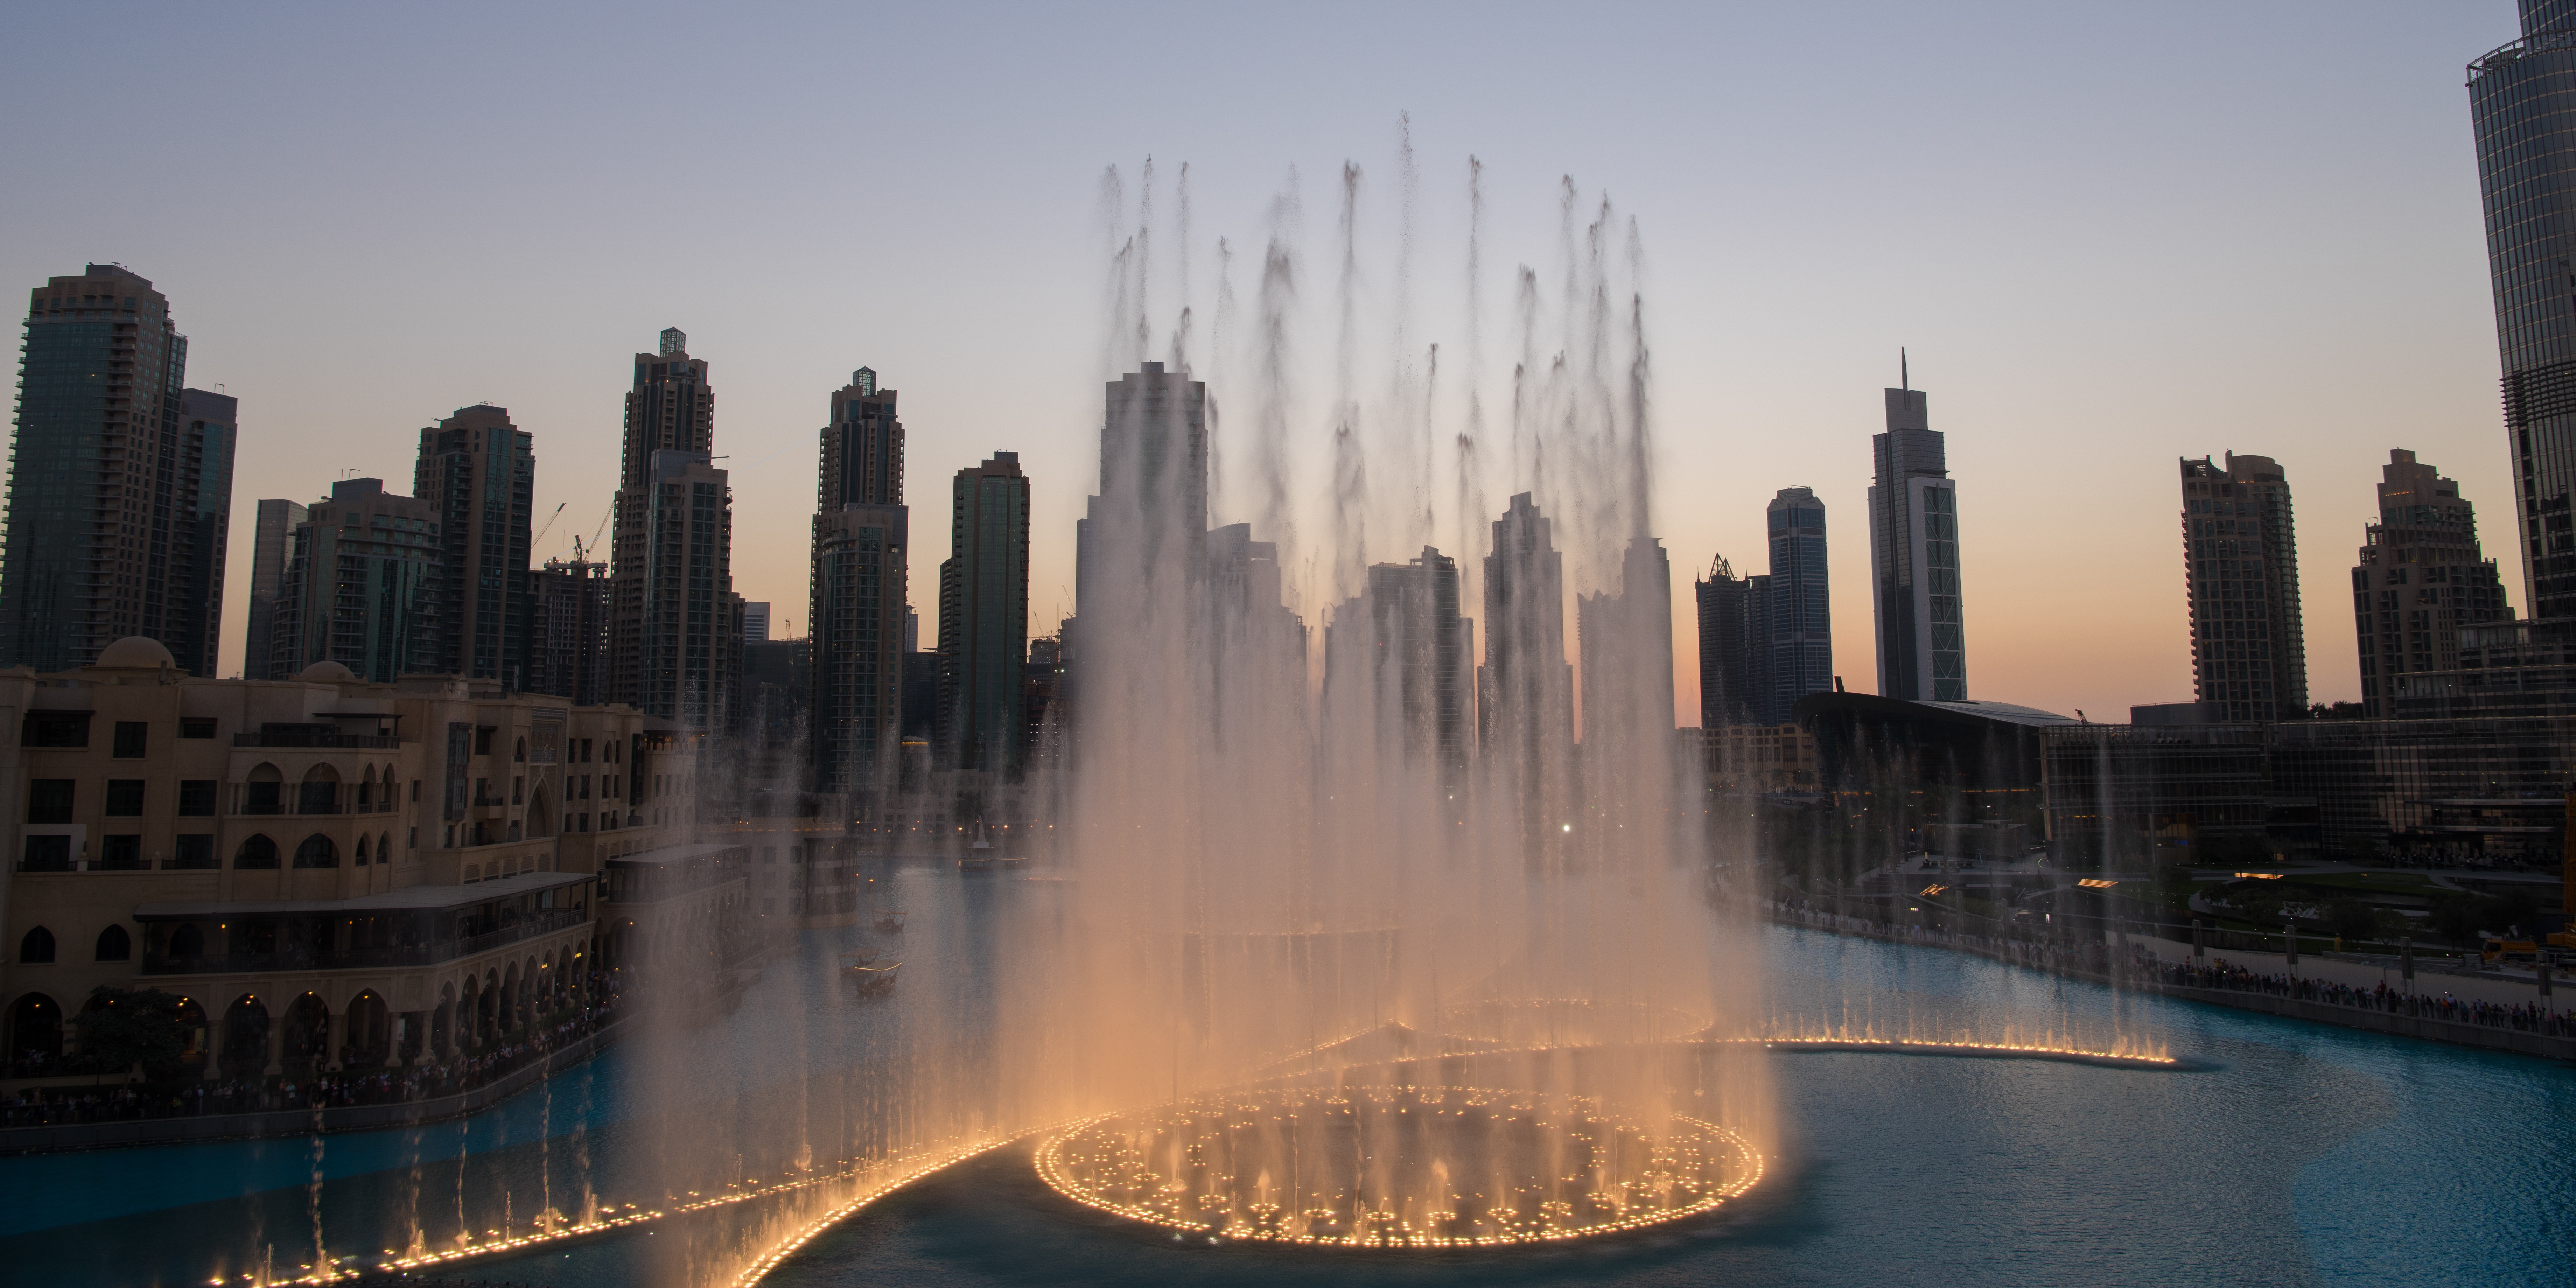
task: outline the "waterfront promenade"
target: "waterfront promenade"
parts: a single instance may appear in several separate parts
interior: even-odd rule
[[[2277,954],[2242,953],[2195,958],[2190,945],[2148,936],[2129,936],[2125,953],[2105,944],[2022,940],[1883,922],[1769,900],[1765,916],[1775,923],[1861,938],[1947,949],[2112,986],[2294,1019],[2576,1062],[2576,1010],[2529,987],[2479,976],[2425,975],[2409,989],[2334,977],[2362,972],[2387,974],[2379,967],[2311,955],[2296,967]],[[2518,991],[2529,1000],[2488,995]]]

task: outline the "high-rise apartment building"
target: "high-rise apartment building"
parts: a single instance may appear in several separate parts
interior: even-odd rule
[[[1623,554],[1621,590],[1577,597],[1578,647],[1582,654],[1583,741],[1597,742],[1615,724],[1623,730],[1650,729],[1667,735],[1672,728],[1673,677],[1669,560],[1657,537],[1635,537]]]
[[[1886,431],[1872,438],[1876,480],[1869,491],[1876,638],[1880,696],[1905,700],[1964,701],[1967,693],[1955,483],[1947,477],[1944,436],[1929,429],[1926,396],[1903,380],[1904,388],[1885,390]]]
[[[879,388],[876,372],[864,367],[832,395],[818,450],[818,508],[814,521],[808,622],[812,789],[847,796],[853,811],[872,825],[883,825],[896,786],[903,715],[903,640],[908,588],[908,511],[903,502],[904,429],[899,419],[897,390]]]
[[[607,645],[611,600],[608,563],[582,558],[577,545],[574,559],[551,559],[531,573],[525,691],[561,697],[582,706],[599,705],[607,683]]]
[[[1761,601],[1770,593],[1768,576],[1737,577],[1728,561],[1721,554],[1714,559],[1708,579],[1695,581],[1702,728],[1711,729],[1755,723],[1769,712],[1767,631],[1757,632],[1757,624],[1767,626],[1768,616]]]
[[[2522,37],[2470,63],[2467,76],[2477,145],[2502,371],[2503,406],[2516,491],[2515,533],[2534,619],[2576,618],[2576,511],[2571,511],[2571,493],[2576,493],[2576,292],[2570,285],[2576,254],[2576,88],[2576,5],[2564,0],[2521,0]]]
[[[1757,595],[1761,620],[1751,624],[1754,639],[1767,642],[1764,682],[1769,691],[1769,710],[1755,712],[1754,723],[1769,725],[1788,722],[1793,705],[1804,696],[1833,689],[1830,599],[1826,562],[1826,506],[1808,487],[1781,488],[1767,507],[1769,573],[1767,594]]]
[[[1525,859],[1537,863],[1563,851],[1563,828],[1575,806],[1571,754],[1575,743],[1574,682],[1566,648],[1562,554],[1553,544],[1553,525],[1527,492],[1511,497],[1504,515],[1493,522],[1491,552],[1483,562],[1485,605],[1485,660],[1478,683],[1480,744],[1497,769],[1504,795],[1516,803]]]
[[[626,403],[621,483],[614,505],[609,698],[692,729],[720,730],[728,726],[732,691],[740,666],[739,620],[730,577],[730,496],[728,472],[712,466],[713,398],[706,361],[688,356],[684,332],[672,327],[662,332],[658,353],[637,353]]]
[[[238,429],[237,400],[229,395],[190,388],[182,390],[178,455],[181,469],[193,471],[193,481],[172,480],[172,554],[188,563],[171,582],[169,620],[174,658],[193,674],[214,677],[219,658],[223,588],[229,541],[229,505]]]
[[[82,275],[53,278],[30,294],[10,478],[6,541],[0,548],[0,665],[25,664],[45,673],[87,664],[118,638],[141,634],[165,644],[179,668],[203,677],[215,671],[222,565],[236,424],[232,398],[184,388],[187,340],[176,331],[166,299],[150,282],[115,264],[90,264]]]
[[[2270,458],[2227,454],[2223,467],[2206,458],[2180,461],[2188,597],[2197,701],[2219,707],[2226,720],[2240,722],[2303,718],[2307,709],[2307,684],[2291,493],[2283,469]]]
[[[978,466],[959,469],[952,484],[951,556],[940,565],[939,650],[941,661],[939,744],[949,764],[958,768],[1015,777],[1027,746],[1024,673],[1027,655],[1030,486],[1014,452],[998,452]]]
[[[1432,767],[1446,785],[1462,783],[1475,745],[1473,677],[1474,623],[1462,616],[1456,560],[1426,546],[1416,559],[1400,564],[1378,564],[1368,567],[1362,593],[1344,602],[1331,624],[1326,645],[1328,686],[1355,685],[1371,696],[1366,709],[1396,716],[1395,737],[1409,758]]]
[[[307,506],[283,499],[263,499],[257,502],[247,611],[242,678],[259,680],[283,678],[272,664],[271,650],[277,602],[282,594],[292,554],[295,530],[307,521]]]
[[[766,601],[746,601],[743,605],[743,638],[746,645],[769,642],[771,636],[771,603]]]
[[[2399,677],[2407,673],[2455,671],[2461,667],[2460,627],[2512,619],[2495,562],[2482,556],[2472,504],[2460,495],[2457,483],[2418,461],[2412,451],[2393,449],[2377,490],[2379,522],[2369,523],[2353,574],[2359,666],[2365,715],[2374,718],[2395,716]]]
[[[1201,557],[1208,517],[1208,445],[1206,385],[1154,361],[1106,386],[1105,418],[1101,438],[1101,494],[1089,499],[1087,516],[1077,521],[1077,610],[1085,613],[1111,605],[1094,603],[1112,584],[1158,595],[1165,579],[1178,578],[1177,586],[1194,586],[1205,571]],[[1117,559],[1122,571],[1112,574],[1101,561]]]
[[[385,492],[381,480],[364,478],[335,482],[328,497],[312,505],[292,536],[273,616],[268,678],[292,678],[314,662],[338,662],[363,680],[389,684],[405,673],[440,671],[444,553],[439,504]]]
[[[529,575],[534,466],[531,434],[514,427],[505,408],[484,404],[460,409],[434,427],[421,430],[414,485],[415,497],[438,507],[442,536],[442,588],[438,670],[471,678],[495,678],[512,690],[526,687]]]

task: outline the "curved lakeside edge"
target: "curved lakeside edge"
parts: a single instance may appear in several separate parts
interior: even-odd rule
[[[2576,1062],[2576,1037],[2561,1037],[2424,1016],[2412,1016],[2242,990],[2175,985],[2119,973],[2088,970],[2062,963],[2038,964],[2012,954],[1943,934],[1913,935],[1837,923],[1859,919],[1766,910],[1766,919],[1785,928],[1811,930],[1846,937],[1971,954],[2016,967],[2073,978],[2109,987],[2304,1021],[2568,1062]]]
[[[446,1096],[376,1104],[299,1108],[196,1115],[180,1115],[0,1128],[0,1156],[349,1133],[420,1126],[485,1113],[541,1085],[546,1079],[587,1062],[630,1033],[645,1017],[628,1013],[483,1085]]]

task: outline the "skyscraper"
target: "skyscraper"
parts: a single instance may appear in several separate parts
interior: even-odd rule
[[[767,601],[746,601],[743,607],[743,638],[746,645],[769,642],[771,634],[771,604]]]
[[[1667,734],[1672,730],[1673,664],[1671,649],[1670,578],[1668,557],[1656,537],[1634,537],[1623,555],[1621,590],[1578,597],[1578,646],[1582,653],[1583,742],[1593,744],[1614,724],[1624,731],[1647,729]]]
[[[1368,567],[1362,592],[1344,603],[1331,624],[1327,642],[1327,685],[1357,684],[1371,699],[1364,709],[1395,715],[1394,738],[1407,757],[1433,768],[1442,783],[1453,787],[1462,782],[1474,746],[1473,621],[1462,617],[1458,571],[1455,560],[1426,545],[1416,559],[1400,564],[1378,564]]]
[[[1772,699],[1767,686],[1768,640],[1754,631],[1757,622],[1767,623],[1767,616],[1755,606],[1769,591],[1769,578],[1762,576],[1737,577],[1725,557],[1715,557],[1709,577],[1694,584],[1697,613],[1702,728],[1709,729],[1752,723],[1769,712]]]
[[[2353,575],[2360,676],[2366,715],[2375,718],[2396,716],[2397,677],[2408,672],[2453,671],[2461,667],[2459,627],[2512,619],[2495,562],[2481,555],[2472,504],[2460,495],[2457,483],[2417,460],[2413,451],[2392,450],[2377,491],[2379,521],[2368,524]]]
[[[1030,486],[1014,452],[999,452],[979,465],[958,470],[952,485],[951,556],[940,565],[939,646],[941,665],[939,741],[941,750],[954,767],[1015,776],[1026,748],[1024,673],[1027,655]]]
[[[465,408],[420,433],[414,496],[437,507],[441,524],[442,588],[437,670],[473,678],[497,678],[510,690],[529,687],[525,671],[530,609],[528,598],[534,465],[531,436],[513,425],[505,408],[484,404]]]
[[[403,674],[441,670],[443,547],[438,504],[385,492],[380,479],[364,478],[334,482],[328,497],[308,508],[305,520],[295,528],[273,615],[268,677],[289,679],[311,664],[327,661],[340,663],[362,679],[388,684]]]
[[[272,641],[277,603],[281,597],[293,550],[295,530],[307,521],[307,506],[283,499],[264,499],[257,502],[246,624],[243,678],[258,680],[280,678],[272,664]]]
[[[0,664],[25,664],[45,673],[86,664],[114,639],[142,634],[164,643],[182,670],[213,675],[235,429],[233,399],[183,388],[187,340],[176,331],[166,299],[150,282],[115,264],[90,264],[82,275],[55,277],[31,293],[11,470],[5,547],[0,547]]]
[[[600,705],[607,680],[607,644],[611,597],[607,563],[583,558],[577,543],[573,559],[551,559],[531,573],[525,691],[557,696],[582,706]]]
[[[2187,589],[2198,701],[2218,707],[2226,720],[2248,722],[2305,717],[2307,688],[2291,494],[2283,469],[2270,458],[2229,454],[2222,468],[2207,458],[2181,460]]]
[[[658,354],[637,353],[626,403],[621,485],[615,499],[611,576],[610,699],[694,729],[723,729],[728,722],[732,684],[739,674],[740,643],[730,577],[730,497],[728,473],[712,466],[713,398],[706,361],[688,356],[684,332],[672,327],[662,332]]]
[[[2576,5],[2564,0],[2520,0],[2522,37],[2479,58],[2468,69],[2502,370],[2502,395],[2517,501],[2515,532],[2535,619],[2576,617],[2576,512],[2571,512],[2571,492],[2576,492],[2576,289],[2576,107]]]
[[[1552,522],[1525,492],[1511,497],[1504,515],[1493,522],[1491,552],[1484,560],[1486,659],[1478,685],[1481,745],[1495,764],[1504,795],[1516,803],[1525,860],[1536,863],[1563,853],[1563,828],[1575,810],[1571,754],[1575,741],[1573,674],[1566,653],[1562,556],[1553,544]]]
[[[180,467],[195,474],[192,481],[172,480],[176,491],[172,512],[173,556],[188,562],[171,583],[170,646],[179,665],[196,675],[213,677],[218,665],[224,575],[229,542],[229,506],[237,433],[237,400],[230,396],[191,388],[182,390],[179,441]]]
[[[1768,594],[1761,596],[1763,621],[1754,624],[1753,638],[1767,641],[1766,682],[1770,692],[1768,710],[1755,714],[1755,724],[1785,724],[1797,699],[1833,688],[1830,600],[1826,563],[1826,508],[1808,487],[1793,487],[1779,490],[1768,507],[1769,555]]]
[[[1106,387],[1105,417],[1101,438],[1101,495],[1090,498],[1087,516],[1077,521],[1077,611],[1090,613],[1111,586],[1132,587],[1148,595],[1161,593],[1163,580],[1176,576],[1182,585],[1194,585],[1204,573],[1203,548],[1208,516],[1207,387],[1182,372],[1167,372],[1163,363],[1147,362]],[[1114,576],[1098,562],[1113,557],[1126,568]]]
[[[902,719],[902,649],[908,585],[908,511],[903,501],[904,429],[897,415],[897,391],[879,388],[875,371],[862,367],[832,396],[818,444],[818,509],[814,520],[808,620],[812,777],[814,790],[848,795],[853,812],[875,824],[886,824],[885,810],[896,786]]]
[[[1884,390],[1887,431],[1872,438],[1876,480],[1869,492],[1875,619],[1880,696],[1906,700],[1961,701],[1967,698],[1955,484],[1947,476],[1943,434],[1929,430],[1925,393],[1911,389],[1909,379],[1898,389]]]

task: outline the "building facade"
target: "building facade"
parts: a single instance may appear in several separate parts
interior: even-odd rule
[[[881,388],[876,371],[862,366],[831,397],[818,443],[817,509],[811,537],[808,621],[809,789],[841,800],[875,838],[892,826],[904,708],[903,641],[908,613],[908,509],[903,502],[905,438],[896,389]]]
[[[2515,543],[2523,562],[2533,618],[2576,618],[2576,512],[2571,512],[2571,492],[2576,492],[2576,295],[2567,290],[2568,266],[2576,257],[2576,8],[2557,0],[2522,0],[2522,37],[2470,63],[2467,82],[2475,131],[2501,363],[2504,413],[2515,487]]]
[[[2304,718],[2307,712],[2307,682],[2291,491],[2282,468],[2270,458],[2227,454],[2222,466],[2207,458],[2181,460],[2186,577],[2197,701],[2217,706],[2226,720],[2238,722]]]
[[[1905,700],[1959,701],[1967,698],[1956,484],[1947,477],[1944,436],[1929,429],[1925,392],[1905,388],[1885,390],[1886,431],[1872,438],[1876,480],[1868,492],[1880,695]]]
[[[952,483],[951,556],[940,566],[939,649],[941,668],[939,739],[951,766],[1012,779],[1024,768],[1028,721],[1023,671],[1028,653],[1028,573],[1031,488],[1014,452],[998,452],[978,466],[959,469]]]
[[[2398,715],[2396,700],[2402,675],[2461,670],[2461,628],[2512,619],[2495,562],[2482,556],[2472,504],[2460,495],[2457,483],[2416,460],[2414,452],[2394,449],[2377,488],[2379,521],[2369,524],[2352,574],[2362,699],[2366,714],[2374,718]]]
[[[177,332],[166,298],[148,281],[115,264],[91,264],[81,275],[56,277],[30,292],[10,478],[6,540],[0,547],[0,662],[54,671],[85,663],[113,640],[136,634],[162,641],[190,674],[211,675],[215,665],[237,408],[230,397],[184,388],[187,340]]]
[[[620,487],[615,502],[611,562],[610,699],[694,730],[725,728],[740,661],[739,597],[733,594],[730,575],[730,496],[728,472],[712,466],[713,397],[706,360],[689,357],[684,333],[672,327],[662,332],[658,353],[635,355],[632,386],[627,394]]]
[[[263,499],[257,502],[244,642],[243,679],[277,679],[271,656],[277,603],[285,591],[285,581],[291,562],[295,530],[307,521],[307,506],[283,499]]]
[[[1697,614],[1702,727],[1706,729],[1765,722],[1773,705],[1768,683],[1767,606],[1768,576],[1738,577],[1721,554],[1714,559],[1709,576],[1694,585]]]
[[[1101,495],[1089,498],[1086,515],[1077,521],[1077,611],[1115,610],[1116,587],[1161,595],[1165,583],[1190,594],[1206,570],[1200,555],[1208,525],[1208,443],[1206,386],[1153,361],[1107,385],[1101,445]]]
[[[439,516],[442,573],[437,670],[470,678],[499,678],[507,689],[528,688],[529,577],[534,468],[531,434],[514,427],[505,408],[483,404],[463,409],[421,432],[414,487],[415,497],[434,506]]]
[[[529,619],[524,688],[529,692],[560,697],[580,705],[602,704],[607,687],[608,640],[611,593],[607,562],[582,558],[577,545],[574,559],[551,559],[530,574]]]
[[[1415,560],[1368,567],[1362,594],[1345,602],[1331,624],[1326,645],[1328,687],[1352,686],[1380,719],[1393,719],[1394,740],[1410,761],[1431,767],[1440,783],[1453,788],[1462,783],[1475,748],[1474,623],[1462,615],[1457,561],[1427,546]]]
[[[604,920],[599,875],[608,861],[686,848],[696,821],[671,796],[691,786],[696,756],[630,710],[579,708],[501,693],[498,683],[418,675],[393,686],[369,683],[326,661],[285,682],[185,679],[155,642],[120,640],[88,668],[41,678],[23,669],[0,673],[0,711],[22,734],[0,746],[0,809],[11,855],[0,993],[0,1047],[18,1077],[79,1069],[78,1026],[63,1024],[101,986],[178,994],[191,1075],[235,1079],[417,1064],[441,1065],[512,1038],[574,1004],[612,937],[639,968],[669,948]]]
[[[1809,488],[1793,487],[1779,490],[1767,508],[1769,561],[1767,621],[1758,623],[1757,639],[1766,640],[1770,707],[1754,717],[1757,724],[1787,723],[1795,703],[1807,695],[1834,689],[1829,583],[1826,559],[1826,507]]]
[[[391,683],[406,674],[440,671],[444,555],[436,504],[385,492],[380,479],[351,479],[334,483],[329,497],[307,508],[305,519],[293,530],[272,619],[267,678],[288,678],[319,662],[336,663],[372,682]]]

